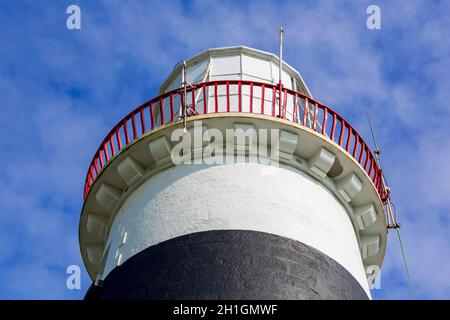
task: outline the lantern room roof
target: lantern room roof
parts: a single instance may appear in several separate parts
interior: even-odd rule
[[[188,73],[192,75],[187,81],[194,83],[225,79],[234,80],[244,80],[266,82],[272,84],[279,84],[279,57],[271,53],[256,49],[244,46],[233,46],[229,47],[212,48],[202,52],[186,60],[188,69]],[[283,60],[283,73],[282,77],[283,85],[288,88],[299,92],[307,96],[312,97],[312,95],[301,75],[298,71]],[[160,94],[174,89],[181,84],[181,79],[182,65],[179,61],[175,66],[173,70],[160,86]],[[209,73],[206,71],[210,65]]]

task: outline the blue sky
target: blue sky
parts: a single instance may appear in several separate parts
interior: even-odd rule
[[[369,142],[370,138],[362,104],[368,104],[382,153],[384,171],[391,186],[418,299],[450,299],[450,235],[449,231],[450,189],[450,44],[448,38],[450,27],[450,1],[219,1],[81,1],[0,1],[0,299],[81,299],[90,283],[83,266],[78,247],[78,222],[82,201],[83,181],[92,156],[107,131],[134,107],[156,95],[160,84],[178,61],[212,47],[245,45],[276,53],[278,49],[277,29],[282,24],[285,28],[284,60],[299,70],[315,97],[331,106],[351,122]],[[410,298],[397,240],[393,232],[389,237],[388,249],[382,272],[382,289],[371,292],[376,299]],[[83,269],[81,290],[66,290],[66,267],[72,264],[80,265]],[[81,6],[82,29],[70,31],[66,27],[66,9],[71,3]],[[370,3],[381,7],[381,30],[368,30],[366,8]]]

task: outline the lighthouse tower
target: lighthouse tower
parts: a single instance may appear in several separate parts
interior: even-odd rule
[[[79,227],[79,238],[82,257],[93,283],[85,299],[371,299],[369,280],[381,266],[386,248],[386,221],[383,208],[382,172],[368,146],[350,123],[328,106],[313,97],[299,72],[271,53],[240,46],[208,50],[179,64],[161,85],[159,95],[133,110],[110,131],[100,145],[89,167],[84,188],[84,200]]]

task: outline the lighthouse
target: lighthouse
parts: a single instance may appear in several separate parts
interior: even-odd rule
[[[132,110],[106,135],[90,163],[84,186],[84,199],[79,226],[79,244],[84,263],[92,282],[85,299],[371,299],[370,288],[374,270],[381,268],[386,248],[387,228],[383,206],[386,196],[383,187],[383,174],[371,150],[357,130],[331,107],[315,99],[298,71],[273,54],[247,47],[238,46],[207,50],[177,65],[161,85],[159,95]]]

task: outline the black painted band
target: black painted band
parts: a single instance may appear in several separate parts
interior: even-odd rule
[[[171,239],[141,251],[113,270],[106,278],[101,288],[92,286],[84,299],[244,299],[248,300],[263,299],[368,299],[367,295],[357,281],[348,271],[335,261],[319,251],[295,240],[261,232],[241,230],[218,230],[194,233]]]

